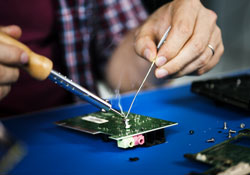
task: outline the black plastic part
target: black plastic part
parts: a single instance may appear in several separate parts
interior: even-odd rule
[[[191,135],[193,135],[194,134],[194,130],[190,130],[189,133]]]
[[[166,142],[165,135],[165,130],[163,129],[158,130],[154,131],[144,134],[145,141],[146,142],[142,145],[148,147],[159,144],[164,143]]]
[[[214,79],[202,81],[197,81],[192,83],[191,90],[193,92],[200,95],[208,97],[215,100],[216,102],[220,102],[225,104],[229,104],[239,108],[244,109],[248,111],[250,111],[250,95],[249,91],[250,87],[250,75],[248,74],[242,74],[244,75],[239,75],[231,77],[227,77],[218,79]]]
[[[140,160],[139,159],[138,157],[130,157],[129,160],[133,162],[136,161]]]
[[[109,135],[104,134],[100,134],[101,139],[105,142],[108,142],[112,141],[109,137]]]

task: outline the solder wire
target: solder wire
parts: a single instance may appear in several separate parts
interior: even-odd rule
[[[125,115],[125,119],[127,118],[130,113],[131,110],[135,100],[137,96],[144,84],[152,69],[155,63],[156,58],[155,57],[148,71],[141,84],[134,97],[128,111],[126,117]],[[171,26],[168,27],[168,28],[161,39],[157,46],[157,51],[158,51],[165,41],[171,28]]]
[[[141,84],[134,97],[131,104],[126,116],[124,117],[127,118],[130,112],[134,102],[138,94],[143,86],[145,82],[153,67],[155,62],[155,59],[154,59],[146,75]]]

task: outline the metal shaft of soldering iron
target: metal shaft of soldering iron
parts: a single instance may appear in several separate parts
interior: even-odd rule
[[[78,84],[74,82],[66,77],[60,74],[60,73],[53,70],[51,70],[51,72],[48,78],[55,83],[67,90],[74,94],[80,98],[87,101],[92,104],[106,111],[110,111],[110,110],[121,116],[122,116],[122,114],[116,110],[112,108],[111,104],[99,97],[89,91]]]
[[[131,110],[135,100],[137,96],[144,84],[154,65],[155,63],[155,59],[154,59],[146,75],[141,84],[134,97],[132,101],[128,111],[125,117],[126,118],[127,118]],[[157,46],[157,51],[159,50],[164,43],[166,39],[171,28],[171,27],[170,25],[162,37]]]

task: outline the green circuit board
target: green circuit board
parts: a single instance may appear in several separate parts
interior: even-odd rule
[[[82,116],[80,116],[56,122],[56,124],[60,126],[93,134],[98,134],[100,133],[108,135],[110,139],[118,140],[126,138],[140,134],[142,134],[172,126],[176,125],[179,123],[158,119],[154,118],[136,114],[132,114],[132,113],[128,116],[130,128],[125,128],[124,118],[112,112],[96,112],[92,113]]]
[[[203,174],[222,174],[220,175],[229,174],[233,174],[234,172],[238,175],[243,174],[250,174],[250,129],[245,129],[241,131],[240,130],[238,135],[230,139],[223,142],[212,147],[202,151],[196,154],[185,154],[185,157],[194,160],[208,164],[212,165],[213,167],[206,172],[202,173]]]

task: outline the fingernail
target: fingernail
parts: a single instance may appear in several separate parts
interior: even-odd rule
[[[25,64],[28,63],[28,58],[29,60],[27,53],[25,52],[24,51],[21,55],[20,59],[21,63]]]
[[[151,53],[150,49],[146,48],[144,52],[144,57],[149,60],[153,59],[151,57]]]
[[[167,61],[166,57],[162,56],[161,56],[157,58],[155,63],[157,63],[155,64],[159,67],[164,65]]]
[[[168,75],[168,71],[162,68],[158,69],[156,71],[156,77],[158,78],[162,78]]]

